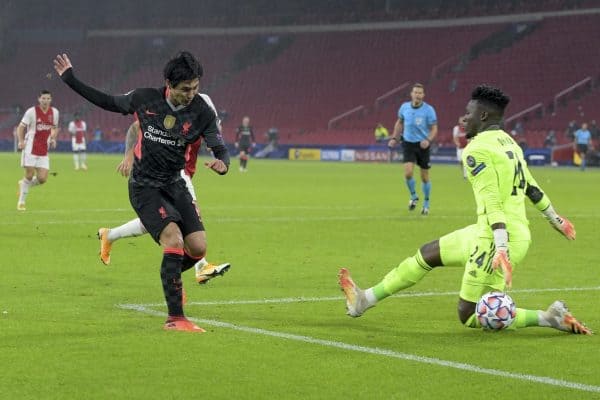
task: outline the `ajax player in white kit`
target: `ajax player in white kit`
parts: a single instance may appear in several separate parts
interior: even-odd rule
[[[72,147],[75,170],[87,170],[86,157],[86,138],[87,126],[86,122],[81,119],[79,113],[75,113],[74,120],[69,123],[68,130],[72,136]]]
[[[49,167],[49,162],[48,149],[56,147],[56,139],[58,132],[57,128],[59,119],[59,111],[55,108],[51,106],[52,98],[51,93],[47,90],[42,90],[39,95],[38,100],[39,105],[29,108],[25,113],[17,128],[18,149],[22,151],[21,158],[21,165],[24,169],[24,178],[18,181],[19,191],[19,197],[17,205],[17,210],[22,211],[26,210],[26,199],[30,188],[45,183],[48,177]]]
[[[464,125],[463,117],[458,119],[458,123],[453,129],[453,141],[456,146],[456,151],[457,159],[461,168],[463,175],[464,180],[467,178],[466,174],[466,170],[464,167],[462,160],[462,153],[467,144],[467,140]]]

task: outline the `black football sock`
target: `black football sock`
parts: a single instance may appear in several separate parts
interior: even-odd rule
[[[167,248],[164,251],[161,267],[161,279],[168,310],[169,317],[182,317],[184,316],[182,304],[182,289],[181,272],[183,257],[183,249]]]
[[[188,255],[186,251],[184,254],[181,271],[182,273],[188,270],[194,266],[197,262],[203,258],[204,257],[193,257],[189,255]]]

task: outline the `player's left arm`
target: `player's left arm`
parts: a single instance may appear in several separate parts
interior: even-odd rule
[[[57,141],[56,139],[58,135],[58,129],[57,127],[53,127],[52,129],[51,127],[51,133],[49,139],[49,144],[50,148],[55,149],[57,145]]]
[[[57,138],[59,131],[58,125],[59,119],[59,114],[58,110],[54,109],[53,108],[54,117],[55,115],[54,121],[54,125],[50,130],[49,144],[52,149],[56,148],[57,144]]]
[[[207,147],[210,148],[215,158],[215,159],[204,162],[205,167],[211,169],[222,176],[227,173],[229,169],[230,161],[229,153],[226,147],[218,126],[216,115],[204,130],[202,135],[204,138]]]
[[[543,191],[530,172],[525,163],[524,163],[523,168],[526,184],[525,194],[533,204],[545,217],[553,228],[559,232],[569,240],[575,240],[576,236],[575,226],[566,218],[560,215],[555,211],[549,198]]]
[[[438,127],[437,123],[435,123],[430,126],[430,130],[427,138],[425,139],[426,143],[426,147],[429,147],[431,144],[435,139],[438,133]]]
[[[82,121],[83,135],[84,140],[87,140],[87,125],[85,121]]]
[[[430,106],[427,116],[427,123],[429,127],[429,132],[426,139],[420,143],[421,148],[425,149],[431,146],[431,144],[435,139],[438,133],[437,115],[434,108]]]

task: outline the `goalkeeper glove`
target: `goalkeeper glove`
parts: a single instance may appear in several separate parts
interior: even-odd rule
[[[495,252],[492,261],[492,267],[495,269],[501,268],[504,276],[506,287],[510,289],[512,285],[512,267],[508,252],[508,232],[504,229],[495,229],[493,231],[495,247]]]
[[[575,240],[576,236],[576,232],[574,226],[568,219],[561,216],[557,214],[550,204],[543,212],[544,216],[549,222],[553,228],[559,232],[569,240]]]

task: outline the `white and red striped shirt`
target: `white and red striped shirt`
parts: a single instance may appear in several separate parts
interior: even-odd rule
[[[21,123],[27,127],[27,131],[25,137],[25,144],[24,151],[36,156],[46,156],[48,152],[48,140],[52,129],[57,127],[59,119],[59,112],[56,108],[50,107],[45,113],[39,106],[35,106],[28,109],[25,113],[21,121]]]
[[[80,144],[85,142],[85,139],[87,130],[87,126],[85,121],[79,119],[69,122],[68,130],[75,139],[75,143]]]
[[[457,138],[459,143],[459,146],[457,146],[458,149],[462,149],[466,146],[468,141],[467,140],[465,131],[463,126],[461,125],[456,125],[453,129],[453,138]]]
[[[185,156],[186,163],[185,161],[184,173],[191,178],[193,177],[196,171],[196,165],[198,153],[200,151],[201,143],[202,139],[199,140],[187,146]],[[199,92],[199,96],[203,98],[208,105],[213,109],[218,119],[218,113],[211,99],[208,95]],[[221,130],[221,124],[219,119],[217,122],[218,129]]]

